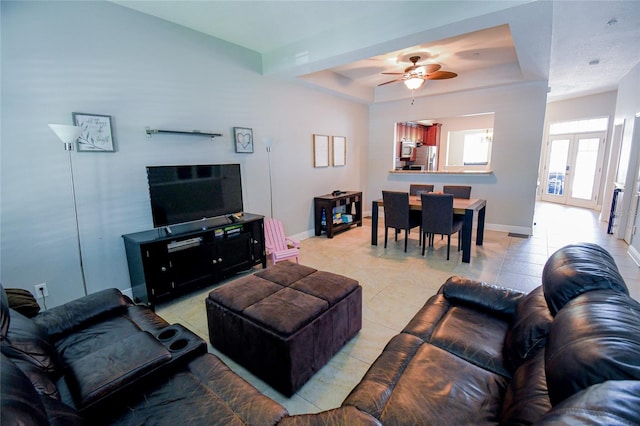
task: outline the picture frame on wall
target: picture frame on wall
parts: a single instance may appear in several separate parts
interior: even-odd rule
[[[334,167],[345,166],[346,164],[346,137],[340,136],[333,136],[332,139],[333,165]]]
[[[329,167],[329,136],[323,135],[313,134],[313,147],[314,163],[314,167]]]
[[[115,146],[113,134],[112,117],[108,115],[104,115],[88,113],[72,112],[72,119],[75,126],[82,127],[83,131],[77,141],[77,152],[115,152]]]
[[[254,153],[254,147],[253,132],[251,128],[237,127],[233,128],[235,151],[237,153]]]

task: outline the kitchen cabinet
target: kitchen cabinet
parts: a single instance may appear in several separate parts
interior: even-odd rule
[[[434,146],[439,146],[440,142],[441,123],[434,123],[433,125],[426,127],[426,132],[424,140],[425,145]]]

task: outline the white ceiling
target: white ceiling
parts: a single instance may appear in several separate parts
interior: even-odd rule
[[[429,81],[414,93],[416,97],[448,92],[549,79],[549,101],[614,90],[619,81],[640,59],[640,1],[514,1],[272,1],[229,1],[113,0],[118,4],[202,32],[262,54],[263,74],[296,79],[319,88],[363,102],[370,103],[408,98],[413,95],[401,82],[377,87],[392,78],[380,72],[398,72],[411,65],[407,58],[416,54],[421,57],[420,63],[439,63],[443,70],[456,72],[459,76],[450,80]]]

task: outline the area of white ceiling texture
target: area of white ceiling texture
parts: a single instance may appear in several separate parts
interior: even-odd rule
[[[640,2],[634,1],[345,1],[139,1],[122,0],[115,3],[170,21],[257,52],[262,56],[262,75],[291,79],[365,104],[535,81],[548,81],[550,101],[616,89],[617,82],[640,60]],[[386,73],[402,73],[411,63],[411,56],[420,56],[417,65],[437,64],[441,70],[456,73],[456,78],[428,79],[419,89],[410,90],[400,81],[379,86],[394,78]]]

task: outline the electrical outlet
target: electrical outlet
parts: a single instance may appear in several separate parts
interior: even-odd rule
[[[34,286],[35,290],[36,298],[39,299],[50,296],[49,295],[47,285],[46,283],[42,283]]]

